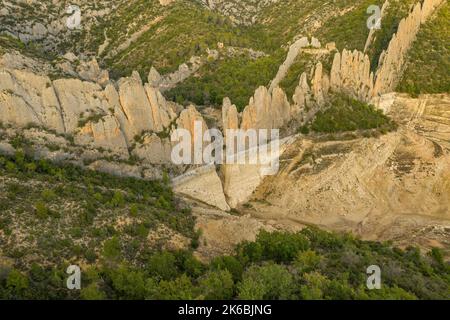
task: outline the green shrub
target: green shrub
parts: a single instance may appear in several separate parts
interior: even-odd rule
[[[238,298],[244,300],[276,300],[281,299],[283,300],[291,298],[294,290],[293,277],[284,266],[270,263],[270,264],[262,266],[252,266],[244,273],[242,282],[238,286]]]
[[[244,259],[249,259],[249,261],[256,262],[263,260],[273,260],[277,262],[290,262],[295,259],[299,251],[306,251],[309,247],[309,242],[307,238],[300,233],[290,234],[291,233],[276,232],[270,233],[262,230],[258,235],[255,242],[247,243],[244,242],[239,249]]]
[[[408,93],[414,97],[416,97],[420,94],[450,93],[450,78],[448,72],[450,69],[450,48],[447,41],[450,37],[450,3],[446,2],[439,10],[435,18],[429,20],[426,24],[422,26],[412,47],[408,52],[407,66],[401,81],[397,87],[397,91]]]
[[[146,267],[149,274],[155,277],[158,277],[165,280],[169,280],[174,278],[178,273],[178,269],[176,263],[176,258],[172,253],[168,252],[162,252],[160,253],[156,253],[151,256],[148,261]]]
[[[35,204],[35,208],[36,216],[40,219],[45,219],[49,216],[50,212],[45,203],[41,201],[40,201]]]
[[[375,129],[385,132],[394,130],[397,128],[396,124],[379,110],[372,106],[348,97],[340,95],[336,95],[332,100],[326,109],[317,113],[313,121],[305,127],[300,128],[300,132],[306,132],[309,130],[320,133],[332,133],[349,131]]]
[[[119,240],[117,237],[113,237],[105,242],[103,248],[103,257],[109,260],[115,260],[119,258],[121,254],[121,248]]]

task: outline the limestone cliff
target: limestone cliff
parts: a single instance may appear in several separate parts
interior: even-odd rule
[[[301,123],[308,121],[320,107],[324,105],[330,88],[330,83],[329,76],[323,72],[322,64],[319,62],[315,67],[313,71],[313,79],[311,79],[312,86],[309,85],[307,76],[304,72],[300,78],[299,83],[295,90],[293,98],[293,104],[290,103],[285,93],[280,87],[276,87],[270,92],[264,87],[259,87],[255,92],[254,96],[250,98],[249,105],[242,111],[242,117],[241,128],[245,130],[252,129],[280,129],[292,120],[297,120]]]
[[[420,28],[421,24],[425,23],[434,11],[444,0],[425,0],[422,5],[418,2],[410,14],[400,22],[397,32],[393,37],[389,44],[387,50],[383,52],[380,58],[378,70],[376,70],[373,96],[389,92],[394,90],[397,84],[400,79],[407,53],[415,39]]]
[[[402,74],[407,53],[416,37],[421,25],[428,20],[434,11],[443,1],[441,0],[427,0],[422,3],[417,3],[409,15],[400,21],[397,32],[393,36],[386,50],[381,54],[377,68],[374,72],[370,70],[370,58],[365,54],[356,50],[352,52],[344,49],[341,53],[336,53],[330,74],[331,87],[332,91],[343,92],[357,99],[368,102],[372,99],[384,93],[392,92],[395,88]]]
[[[97,82],[77,79],[59,79],[51,81],[49,77],[36,74],[31,71],[22,70],[3,64],[0,69],[0,122],[18,127],[36,126],[62,134],[73,136],[75,143],[110,150],[122,156],[129,156],[129,149],[135,142],[135,138],[147,133],[151,133],[149,137],[145,137],[143,141],[134,146],[133,154],[147,160],[151,163],[160,163],[170,161],[170,143],[167,137],[162,139],[155,135],[172,129],[171,125],[177,117],[177,107],[171,102],[166,101],[159,90],[147,84],[143,85],[138,73],[134,73],[129,77],[120,79],[116,84],[107,84],[104,90]]]

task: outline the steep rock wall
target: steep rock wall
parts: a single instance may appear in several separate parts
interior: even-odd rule
[[[47,76],[39,75],[29,71],[19,70],[3,65],[0,69],[0,122],[18,127],[37,126],[54,132],[73,136],[75,144],[88,145],[94,148],[100,148],[107,149],[123,157],[129,157],[129,150],[135,143],[135,139],[141,135],[149,133],[152,138],[144,137],[143,142],[135,146],[133,150],[134,154],[151,163],[158,163],[170,161],[170,142],[168,138],[161,139],[155,134],[172,130],[172,125],[177,117],[176,109],[172,102],[167,102],[158,89],[147,84],[143,85],[139,75],[135,72],[129,77],[120,79],[116,85],[108,84],[104,89],[97,83],[75,79],[59,79],[52,81]]]
[[[415,39],[419,31],[421,25],[427,21],[435,10],[444,0],[425,0],[422,5],[417,3],[411,13],[406,18],[402,19],[398,27],[397,33],[392,38],[386,51],[381,54],[378,69],[376,73],[375,79],[373,96],[389,92],[394,90],[401,76],[403,69],[407,53]]]

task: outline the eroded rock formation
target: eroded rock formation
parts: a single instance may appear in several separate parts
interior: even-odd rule
[[[300,53],[302,48],[310,46],[310,43],[307,37],[302,37],[293,43],[290,47],[287,55],[285,60],[281,66],[280,66],[278,71],[275,77],[272,81],[269,88],[269,92],[272,92],[273,89],[278,86],[283,79],[294,62],[296,58]]]
[[[398,27],[397,33],[392,38],[386,51],[381,54],[379,63],[379,67],[376,73],[374,87],[373,96],[389,92],[394,90],[397,83],[400,79],[404,66],[406,55],[417,35],[421,24],[425,23],[430,16],[434,11],[444,0],[425,0],[422,5],[417,3],[411,13],[406,18],[402,19]]]
[[[195,121],[201,121],[202,133],[208,128],[200,112],[193,105],[185,109],[171,102],[166,101],[160,91],[182,81],[199,67],[198,61],[192,61],[193,70],[183,64],[176,73],[163,77],[152,67],[148,77],[148,83],[144,84],[137,72],[114,83],[98,66],[94,60],[79,68],[78,75],[83,79],[63,79],[53,80],[30,67],[28,72],[22,68],[29,61],[16,61],[10,57],[3,57],[0,66],[0,122],[18,127],[36,126],[59,134],[72,136],[76,144],[109,150],[123,159],[134,156],[150,164],[164,165],[169,163],[173,146],[169,138],[174,129],[181,128],[188,130],[194,138],[192,144],[196,144]],[[226,137],[226,129],[280,129],[293,120],[301,124],[309,121],[326,102],[330,92],[342,92],[359,100],[368,102],[382,94],[393,90],[401,74],[406,54],[415,38],[421,24],[425,22],[442,0],[425,0],[423,4],[417,4],[408,16],[402,20],[386,51],[381,54],[378,71],[371,73],[369,57],[362,52],[344,50],[335,54],[329,75],[321,63],[317,63],[310,74],[303,73],[293,95],[291,104],[285,93],[278,85],[297,56],[300,49],[310,44],[306,38],[299,39],[291,48],[285,61],[269,88],[259,87],[241,114],[228,98],[224,100],[222,112],[222,126]],[[247,200],[263,179],[259,166],[227,164],[222,167],[220,179],[215,166],[177,182],[176,190],[186,195],[196,198],[225,210],[234,207]],[[98,160],[91,164],[94,168],[106,166]],[[141,172],[137,172],[127,168],[133,176],[146,176]],[[311,46],[320,47],[319,39],[312,39]]]
[[[352,52],[345,50],[335,55],[330,75],[331,89],[338,92],[343,92],[357,99],[368,102],[372,99],[382,94],[392,92],[400,79],[402,74],[408,50],[410,49],[419,31],[421,24],[425,23],[430,16],[434,11],[443,1],[441,0],[427,0],[422,3],[417,3],[409,15],[400,21],[397,32],[393,36],[386,50],[382,52],[379,61],[377,70],[374,72],[370,70],[370,58],[365,54],[356,50]],[[388,4],[387,1],[383,7],[385,9]]]
[[[145,136],[142,142],[138,144],[134,150],[134,154],[146,159],[151,163],[159,163],[170,160],[167,155],[170,145],[168,138],[162,139],[155,135],[164,131],[169,132],[172,124],[177,117],[173,103],[167,102],[158,89],[154,88],[147,84],[143,85],[139,75],[135,72],[130,77],[119,80],[116,86],[112,84],[107,84],[104,90],[98,83],[76,79],[60,79],[52,81],[46,76],[41,76],[29,71],[3,67],[0,71],[0,121],[5,124],[9,124],[20,127],[35,126],[61,134],[72,135],[77,144],[107,149],[122,156],[129,156],[129,149],[140,135],[150,133],[149,137]]]
[[[340,53],[336,53],[334,57],[333,63],[330,76],[330,86],[332,91],[337,92],[342,92],[359,100],[364,101],[369,101],[373,94],[373,74],[370,70],[370,60],[368,56],[363,53],[356,50],[350,51],[345,49]]]

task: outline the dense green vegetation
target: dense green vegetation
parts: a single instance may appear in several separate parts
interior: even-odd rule
[[[313,68],[315,63],[314,58],[312,55],[305,53],[300,53],[297,57],[292,65],[289,69],[284,79],[280,82],[279,86],[284,90],[289,100],[292,102],[292,98],[295,92],[296,87],[299,85],[299,81],[302,73],[305,72],[309,75],[309,71]]]
[[[241,110],[248,104],[250,98],[254,93],[255,89],[261,85],[267,85],[273,78],[276,74],[278,67],[284,59],[284,51],[280,50],[270,56],[253,59],[246,54],[242,54],[237,56],[213,61],[202,67],[197,76],[190,78],[165,94],[168,98],[182,104],[186,104],[190,102],[200,105],[212,105],[221,106],[224,97],[229,97],[234,104]]]
[[[341,95],[337,95],[329,102],[329,106],[322,111],[319,111],[312,122],[299,129],[301,133],[307,133],[311,131],[321,133],[331,133],[360,130],[375,129],[383,133],[396,129],[396,125],[393,121],[383,114],[382,110],[377,110],[372,106],[348,97]]]
[[[385,0],[379,0],[375,1],[371,0],[364,0],[362,1],[339,1],[340,5],[338,10],[346,14],[341,14],[333,15],[330,19],[326,20],[322,27],[318,31],[319,39],[325,42],[335,42],[338,49],[340,51],[344,49],[352,50],[356,49],[360,51],[364,51],[364,47],[369,31],[367,25],[367,21],[370,16],[367,12],[367,8],[372,5],[377,5],[381,7]],[[348,8],[353,5],[350,10]]]
[[[223,43],[226,47],[249,48],[256,50],[266,50],[268,38],[263,29],[233,25],[231,20],[192,1],[180,1],[163,8],[155,1],[138,0],[131,3],[126,2],[119,7],[112,18],[102,22],[88,34],[83,34],[90,50],[95,50],[107,39],[106,46],[101,57],[102,64],[110,70],[111,77],[116,79],[122,76],[128,76],[133,70],[137,70],[145,80],[152,65],[163,74],[175,71],[179,65],[186,62],[193,56],[200,56],[206,60],[206,49],[216,49],[219,42]],[[275,74],[283,58],[284,51],[277,47],[269,52],[270,56],[257,59],[253,59],[243,54],[231,57],[225,54],[218,61],[207,61],[196,76],[191,78],[168,94],[168,97],[181,103],[193,102],[200,105],[208,104],[221,105],[223,97],[228,96],[239,106],[243,108],[258,85],[266,85]],[[124,49],[120,48],[134,33],[145,30]],[[84,42],[77,39],[75,43]]]
[[[448,264],[443,261],[441,252],[435,249],[425,256],[421,255],[419,250],[411,247],[404,250],[392,248],[389,244],[361,241],[347,234],[333,234],[311,228],[293,234],[276,232],[272,234],[262,231],[254,242],[244,242],[237,247],[234,255],[217,257],[208,263],[202,263],[195,258],[190,251],[158,251],[148,255],[140,266],[133,266],[126,262],[124,253],[120,249],[120,242],[115,238],[105,243],[101,263],[83,270],[81,291],[69,291],[64,288],[64,274],[62,270],[34,265],[26,274],[15,268],[3,269],[0,278],[0,297],[12,299],[24,298],[138,299],[337,299],[449,299],[450,269]],[[369,291],[366,286],[367,275],[365,270],[371,265],[378,265],[382,271],[382,289]]]
[[[195,2],[185,0],[177,1],[168,6],[161,6],[157,0],[135,0],[124,2],[106,16],[96,18],[97,22],[89,30],[73,31],[71,37],[61,43],[60,52],[72,51],[96,55],[103,46],[99,59],[102,66],[108,69],[114,79],[131,74],[136,69],[144,80],[151,66],[155,66],[162,74],[172,72],[194,55],[201,56],[206,61],[206,48],[215,49],[219,41],[227,47],[248,48],[265,52],[268,56],[255,59],[245,55],[229,56],[223,51],[218,61],[208,61],[194,76],[166,94],[170,99],[185,104],[192,102],[201,105],[209,104],[219,106],[224,96],[229,96],[240,110],[244,107],[256,88],[261,85],[267,85],[274,76],[286,53],[286,48],[298,36],[316,36],[323,44],[335,41],[339,51],[344,48],[363,50],[369,30],[366,25],[369,15],[366,10],[371,5],[382,5],[384,0],[373,1],[369,0],[360,1],[354,0],[332,1],[287,0],[269,5],[258,14],[253,25],[246,26],[233,23],[230,19]],[[400,85],[401,90],[414,93],[448,91],[446,72],[448,64],[448,9],[443,9],[437,22],[430,25],[421,33],[420,42],[411,53],[411,61],[421,60],[427,63],[434,61],[433,80],[424,82],[426,68],[417,65],[409,67],[405,82]],[[374,69],[381,53],[387,46],[401,19],[406,16],[416,0],[395,0],[390,3],[382,22],[382,29],[375,33],[374,41],[368,51]],[[301,73],[308,68],[314,58],[301,56],[289,72],[281,85],[291,99]],[[28,44],[27,49],[38,52],[34,44]],[[16,43],[13,47],[19,49],[25,45]]]
[[[338,49],[363,49],[368,33],[366,23],[368,18],[367,7],[373,4],[382,5],[383,1],[364,1],[348,0],[335,2],[296,0],[290,0],[266,6],[258,15],[254,25],[247,26],[235,24],[229,19],[214,11],[209,10],[198,3],[184,0],[175,2],[168,6],[161,6],[158,1],[135,0],[123,3],[108,16],[98,18],[96,24],[88,31],[77,31],[72,33],[72,37],[61,43],[60,52],[71,51],[96,55],[101,45],[100,63],[109,70],[113,79],[128,75],[136,69],[144,80],[153,65],[163,74],[176,70],[180,64],[188,61],[190,57],[197,55],[206,60],[206,48],[215,49],[218,42],[224,43],[225,47],[248,48],[265,52],[268,56],[255,59],[245,55],[229,56],[223,52],[217,61],[208,61],[194,76],[166,94],[170,99],[185,104],[191,102],[201,105],[221,105],[223,97],[228,96],[241,109],[247,104],[250,97],[258,86],[268,84],[275,74],[286,53],[287,45],[300,35],[315,36],[324,44],[330,41],[336,42]],[[414,0],[405,1],[393,1],[383,22],[383,29],[376,33],[375,42],[369,50],[374,64],[383,49],[385,49],[401,18],[408,13],[409,6]],[[311,61],[307,61],[308,57],[301,57],[294,65],[281,85],[291,99],[300,75]],[[320,20],[320,24],[314,23]]]
[[[197,234],[193,231],[194,221],[189,208],[183,207],[174,197],[167,178],[162,181],[147,181],[130,178],[120,178],[97,172],[82,170],[72,165],[58,166],[44,160],[36,161],[25,157],[22,152],[18,152],[15,157],[0,157],[0,263],[3,257],[12,258],[16,264],[27,270],[34,264],[56,267],[71,262],[94,264],[102,257],[102,247],[113,242],[118,242],[125,260],[135,264],[153,248],[146,243],[148,234],[162,225],[188,238],[196,240]]]
[[[253,33],[263,31],[264,38],[259,39],[261,43],[264,43],[265,51],[274,51],[292,41],[294,37],[299,35],[312,36],[305,29],[307,28],[303,23],[306,17],[323,6],[327,1],[293,0],[286,0],[277,2],[269,6],[262,11],[258,17],[256,24],[250,27],[249,31]],[[335,5],[339,6],[339,3],[330,5],[334,7]]]
[[[111,71],[114,78],[130,74],[134,70],[139,71],[142,76],[146,77],[152,65],[162,73],[166,73],[176,70],[180,64],[188,61],[191,56],[205,54],[207,48],[213,49],[217,47],[217,43],[221,42],[228,46],[247,47],[257,49],[261,48],[260,43],[261,36],[257,31],[250,33],[246,32],[246,27],[234,26],[230,20],[192,1],[179,1],[165,8],[155,3],[159,1],[137,1],[132,4],[124,3],[116,13],[116,17],[101,24],[92,31],[99,34],[99,38],[104,40],[103,31],[100,35],[100,30],[106,30],[106,34],[109,44],[104,51],[105,59],[105,64]],[[125,49],[113,54],[114,50],[135,33],[144,30],[142,34]],[[134,24],[134,29],[129,30],[128,24],[136,19],[141,19]],[[96,40],[98,45],[102,41]],[[148,17],[142,20],[143,15]]]
[[[395,1],[389,1],[389,5],[382,19],[381,29],[376,31],[374,35],[374,40],[368,49],[367,53],[371,59],[371,66],[374,71],[378,65],[379,59],[381,54],[383,50],[387,49],[387,48],[392,37],[397,31],[400,22],[403,18],[407,17],[410,12],[410,8],[418,2],[417,0],[399,0]]]
[[[0,299],[302,299],[450,299],[450,268],[441,251],[435,248],[424,256],[417,248],[398,249],[387,243],[362,241],[348,234],[335,234],[308,227],[299,233],[261,232],[255,241],[240,243],[230,256],[219,256],[208,262],[200,262],[193,253],[199,244],[201,231],[194,231],[195,217],[172,193],[166,174],[161,181],[147,181],[131,178],[120,178],[101,173],[83,170],[73,165],[57,165],[45,160],[36,160],[25,156],[23,138],[18,136],[11,143],[20,150],[13,156],[0,156]],[[263,11],[253,26],[240,26],[192,1],[180,0],[167,7],[160,6],[158,0],[125,1],[110,17],[99,18],[99,23],[88,32],[80,31],[59,48],[63,53],[74,47],[80,52],[96,55],[101,44],[107,44],[100,58],[103,66],[111,70],[112,79],[127,75],[137,69],[144,79],[152,65],[163,73],[171,72],[194,55],[205,55],[207,48],[216,48],[219,41],[228,46],[265,51],[266,57],[253,58],[246,54],[229,56],[222,51],[218,60],[210,60],[192,77],[166,93],[167,97],[182,104],[188,103],[220,105],[226,95],[242,110],[257,87],[268,84],[285,58],[287,44],[300,35],[317,36],[323,44],[334,40],[339,50],[344,48],[362,50],[368,33],[366,8],[372,4],[381,5],[383,1],[363,0],[321,1],[299,0],[280,1]],[[435,20],[426,23],[409,55],[409,63],[399,90],[413,94],[450,92],[449,69],[450,10],[447,2]],[[396,124],[374,107],[345,96],[338,95],[299,132],[332,133],[371,129],[378,134],[396,129]],[[382,50],[386,48],[401,19],[407,15],[411,4],[418,0],[393,1],[369,51],[374,69]],[[301,54],[280,85],[291,99],[302,72],[308,71],[316,61],[311,55]],[[34,43],[25,44],[9,36],[0,35],[0,55],[11,48],[31,57],[53,59]],[[149,236],[163,226],[190,243],[181,250],[165,250],[162,242],[151,242]],[[83,274],[81,291],[66,290],[66,267],[72,264],[81,265]],[[382,290],[366,289],[366,268],[371,265],[380,265],[382,272]],[[121,51],[120,45],[145,26],[145,31]],[[79,120],[79,127],[102,116],[98,114]],[[331,55],[324,58],[324,68],[329,71]]]
[[[445,92],[450,93],[450,79],[449,75],[450,65],[450,3],[447,2],[438,12],[436,18],[427,22],[421,29],[415,42],[408,54],[408,59],[406,71],[403,75],[403,79],[398,86],[397,90],[401,92],[406,92],[414,96],[424,93],[441,93]]]
[[[268,232],[262,231],[254,242],[244,242],[237,246],[233,255],[216,257],[208,263],[199,261],[192,253],[198,244],[199,233],[193,231],[193,219],[188,209],[179,206],[166,182],[118,178],[100,173],[85,171],[69,165],[61,167],[44,160],[34,161],[18,152],[15,157],[0,157],[0,298],[5,299],[448,299],[450,291],[450,265],[444,261],[442,251],[435,249],[423,256],[417,248],[410,247],[403,250],[394,247],[389,243],[362,241],[348,234],[329,233],[315,228],[307,228],[298,233]],[[191,248],[181,250],[169,251],[158,245],[149,245],[147,235],[156,225],[162,223],[192,240]],[[82,270],[82,291],[66,289],[67,275],[65,271],[69,264],[79,265]],[[382,271],[382,290],[368,290],[366,268],[371,265],[379,265]]]

